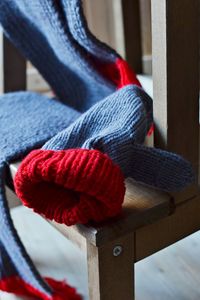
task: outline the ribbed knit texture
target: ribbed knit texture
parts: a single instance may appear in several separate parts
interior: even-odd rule
[[[6,94],[0,97],[0,158],[7,160],[19,160],[32,149],[41,147],[47,140],[69,125],[80,116],[80,113],[69,107],[60,103],[56,100],[50,99],[37,93],[27,92],[18,92],[16,93],[12,93]]]
[[[42,279],[35,268],[19,238],[11,219],[5,194],[5,175],[8,163],[22,158],[31,150],[42,146],[44,142],[66,127],[78,117],[79,113],[72,109],[58,102],[35,93],[20,92],[4,95],[0,97],[0,289],[12,292],[20,293],[24,295],[36,295],[40,294],[40,299],[66,299],[64,296],[59,298],[58,293],[52,290]],[[54,281],[58,288],[62,284],[63,288],[71,290],[66,284]],[[81,299],[78,295],[77,298],[69,298],[70,300],[75,299]],[[54,294],[56,298],[52,298]]]
[[[122,148],[126,149],[127,145],[135,143],[143,143],[147,133],[152,123],[152,99],[139,87],[132,85],[128,85],[112,94],[95,105],[89,110],[83,114],[73,123],[70,126],[50,140],[43,146],[43,149],[60,150],[72,148],[78,148],[97,149],[107,154],[116,162],[119,153],[123,153]]]
[[[49,219],[68,225],[80,223],[84,224],[92,220],[98,222],[117,215],[121,212],[125,191],[124,178],[121,171],[118,166],[113,165],[112,161],[104,154],[96,150],[78,149],[64,151],[40,150],[32,151],[24,160],[20,166],[15,179],[15,187],[17,194],[20,198],[25,206],[33,207],[35,212],[42,214]]]
[[[68,17],[63,10],[61,1],[47,0],[36,0],[32,1],[26,0],[5,0],[0,2],[0,21],[7,36],[18,48],[37,68],[43,76],[49,83],[57,96],[64,102],[67,103],[80,111],[84,111],[92,105],[110,94],[115,90],[115,86],[109,78],[100,71],[107,64],[114,64],[119,57],[114,51],[107,47],[106,55],[99,57],[92,54],[86,48],[79,44],[73,36],[74,31],[70,31],[70,26],[68,22]],[[79,12],[82,12],[81,1],[77,1]],[[99,48],[102,45],[98,42]]]
[[[15,178],[15,186],[17,194],[24,204],[52,220],[69,225],[91,221],[101,221],[120,213],[124,193],[123,176],[116,168],[114,164],[119,166],[125,178],[130,177],[153,187],[167,191],[177,191],[191,183],[194,179],[191,164],[178,155],[157,149],[145,147],[143,143],[152,123],[152,100],[142,89],[134,85],[127,85],[95,105],[64,130],[48,141],[42,148],[44,150],[37,150],[29,154],[21,165]],[[99,153],[105,153],[108,157],[103,156]]]
[[[176,191],[180,190],[195,180],[191,164],[178,155],[165,151],[148,147],[142,145],[152,123],[152,100],[142,89],[133,85],[128,85],[113,94],[97,104],[77,119],[73,124],[46,143],[43,147],[43,149],[59,150],[73,148],[78,148],[97,149],[106,154],[120,167],[125,177],[131,177],[153,187],[167,191]]]
[[[100,61],[109,63],[114,62],[119,55],[112,49],[108,45],[101,42],[91,33],[88,27],[87,22],[83,13],[81,2],[81,0],[62,0],[60,1],[63,11],[63,17],[65,17],[65,21],[68,23],[69,29],[73,37],[78,44]]]
[[[123,71],[123,66],[117,62],[124,62],[118,54],[112,49],[95,38],[88,29],[83,13],[81,0],[72,1],[38,0],[31,1],[27,0],[5,0],[0,2],[0,22],[7,36],[23,54],[23,55],[33,63],[50,85],[59,99],[79,111],[83,112],[100,100],[114,92],[117,87],[122,87],[121,79]],[[140,84],[135,75],[134,74],[134,81],[128,83]]]

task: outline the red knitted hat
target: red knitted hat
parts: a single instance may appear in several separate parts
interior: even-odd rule
[[[99,222],[119,214],[121,210],[125,192],[124,178],[120,169],[108,156],[96,150],[80,149],[60,150],[62,151],[44,150],[34,150],[25,158],[20,166],[15,178],[15,187],[17,195],[22,201],[24,205],[34,209],[34,211],[43,215],[47,218],[62,223],[69,225],[80,223],[86,223],[91,220]]]

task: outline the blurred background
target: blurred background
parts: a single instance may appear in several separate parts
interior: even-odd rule
[[[138,74],[142,73],[148,75],[152,74],[151,28],[151,0],[141,0],[137,1],[123,0],[84,0],[84,9],[89,27],[94,34],[101,40],[105,42],[116,50],[123,57],[127,59],[130,64]],[[42,92],[48,92],[49,88],[47,84],[32,65],[28,61],[27,66],[27,89],[30,90]],[[2,83],[3,85],[2,73],[0,71],[0,91],[3,91]],[[2,54],[0,51],[0,65],[3,65]],[[0,37],[0,44],[1,46],[3,37],[1,32]],[[138,12],[140,15],[141,22],[139,23]],[[143,59],[136,60],[137,57],[141,57]],[[2,46],[0,49],[2,52]]]

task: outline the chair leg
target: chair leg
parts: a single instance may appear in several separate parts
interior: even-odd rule
[[[102,246],[98,247],[93,245],[88,242],[87,247],[88,274],[89,286],[89,300],[134,300],[134,237],[134,233],[124,236],[117,240],[108,243]]]

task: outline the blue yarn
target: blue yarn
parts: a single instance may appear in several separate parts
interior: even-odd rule
[[[5,175],[6,163],[1,161],[0,162],[0,248],[0,252],[1,256],[0,263],[0,269],[2,270],[0,273],[0,279],[5,279],[12,275],[13,276],[17,276],[23,279],[27,283],[34,287],[39,291],[47,295],[51,295],[52,292],[48,285],[43,281],[33,264],[23,245],[13,224],[10,214],[4,188],[5,184],[4,179]]]
[[[80,113],[56,100],[50,99],[37,93],[27,92],[20,92],[16,93],[9,93],[0,97],[0,156],[5,160],[17,160],[22,158],[27,153],[34,148],[39,148],[50,138],[73,122],[80,114]]]
[[[146,184],[165,191],[178,191],[194,181],[194,175],[192,169],[191,164],[178,155],[158,149],[146,147],[142,145],[152,123],[152,100],[142,89],[133,85],[128,85],[99,102],[79,117],[76,121],[63,131],[55,136],[44,145],[43,149],[59,150],[73,148],[81,148],[96,149],[108,155],[121,169],[125,177],[131,177]]]
[[[0,21],[7,36],[15,45],[36,67],[51,86],[58,97],[64,102],[82,112],[86,110],[98,101],[109,95],[115,90],[115,86],[103,76],[94,63],[101,56],[101,63],[114,63],[118,55],[112,50],[108,48],[102,54],[106,54],[104,58],[100,55],[95,56],[94,52],[88,51],[88,47],[84,47],[76,40],[77,36],[74,30],[70,32],[71,26],[71,19],[69,22],[61,3],[51,0],[36,0],[32,1],[26,0],[5,0],[0,2]],[[98,49],[94,48],[100,53],[100,48],[104,49],[106,47],[95,40],[92,45],[98,44]],[[78,6],[80,14],[82,12],[81,1],[73,4]],[[84,23],[79,24],[84,32],[88,32],[82,27]]]
[[[0,243],[0,274],[0,278],[11,277],[9,276],[14,276],[18,273],[17,272],[15,268],[10,259],[10,258],[5,250],[5,249],[3,245],[0,240]]]
[[[51,295],[51,290],[48,286],[42,279],[34,266],[18,236],[11,219],[5,193],[5,173],[9,162],[21,159],[29,152],[33,149],[41,147],[47,140],[66,127],[78,117],[80,113],[62,104],[57,101],[35,93],[21,92],[4,95],[0,97],[0,182],[0,271],[0,278],[4,278],[13,275],[19,275],[24,281],[37,289],[47,295]]]
[[[95,57],[97,57],[98,61],[112,63],[110,62],[115,62],[116,58],[120,56],[112,49],[108,45],[101,42],[91,33],[88,27],[87,22],[83,13],[81,2],[81,0],[61,0],[61,7],[63,11],[63,15],[68,23],[69,28],[71,33],[73,37],[81,47],[82,47]]]

